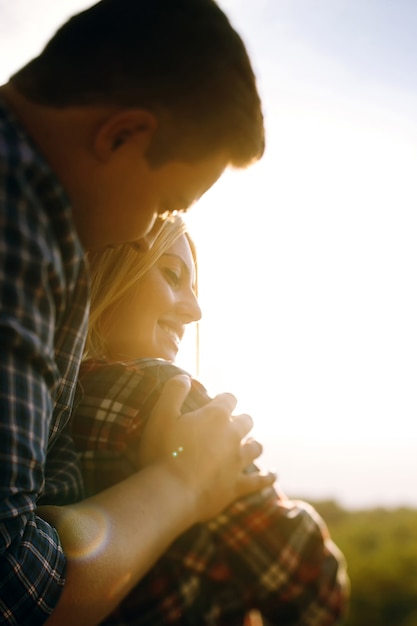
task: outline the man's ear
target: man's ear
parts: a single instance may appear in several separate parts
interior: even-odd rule
[[[155,132],[158,126],[158,122],[156,116],[150,111],[139,109],[128,109],[130,110],[119,111],[113,114],[100,124],[94,135],[93,148],[94,152],[99,160],[104,162],[111,158],[116,151],[120,149],[129,142],[134,142],[138,149],[145,155],[152,141]]]

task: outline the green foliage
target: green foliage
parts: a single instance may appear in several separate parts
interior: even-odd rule
[[[332,537],[346,557],[352,589],[350,614],[345,626],[417,626],[417,510],[402,508],[391,510],[381,508],[369,510],[353,511],[346,511],[333,501],[317,502],[311,502],[327,523]]]

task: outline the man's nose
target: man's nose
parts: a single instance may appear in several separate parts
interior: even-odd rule
[[[163,220],[157,219],[154,224],[151,230],[148,234],[137,240],[131,244],[134,249],[142,253],[145,253],[151,249],[159,233],[163,226]]]

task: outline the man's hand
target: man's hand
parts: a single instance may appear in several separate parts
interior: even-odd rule
[[[181,414],[181,407],[190,389],[190,381],[187,376],[181,375],[172,378],[166,382],[162,392],[148,420],[140,441],[138,456],[138,464],[140,468],[156,463],[169,464],[172,472],[192,490],[196,499],[196,521],[204,521],[217,514],[237,498],[272,485],[276,475],[259,473],[245,474],[242,471],[262,453],[262,446],[255,440],[247,437],[253,425],[252,418],[246,414],[231,416],[236,404],[236,398],[227,392],[217,396],[204,406],[190,413]]]

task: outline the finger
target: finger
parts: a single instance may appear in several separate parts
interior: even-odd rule
[[[240,414],[242,415],[233,416],[233,425],[238,433],[240,439],[242,439],[249,433],[253,426],[253,421],[250,415],[246,414]]]
[[[193,412],[197,417],[200,413],[204,415],[208,415],[208,414],[212,417],[216,416],[224,418],[230,418],[235,407],[237,403],[237,400],[233,394],[229,393],[222,393],[217,395],[206,404]]]
[[[181,412],[181,407],[191,388],[191,381],[189,377],[185,375],[179,375],[171,378],[164,384],[159,397],[153,408],[151,415],[162,420],[169,417],[175,418],[179,416]]]
[[[260,612],[256,610],[251,610],[250,612],[245,615],[244,624],[244,626],[263,626],[264,624],[262,616]]]
[[[257,441],[251,438],[244,442],[241,446],[241,453],[243,464],[243,468],[247,467],[250,463],[260,456],[263,450],[262,445]]]
[[[256,492],[261,491],[266,488],[272,487],[277,477],[275,473],[271,472],[265,473],[260,472],[259,474],[242,475],[237,484],[237,497],[242,497]]]

